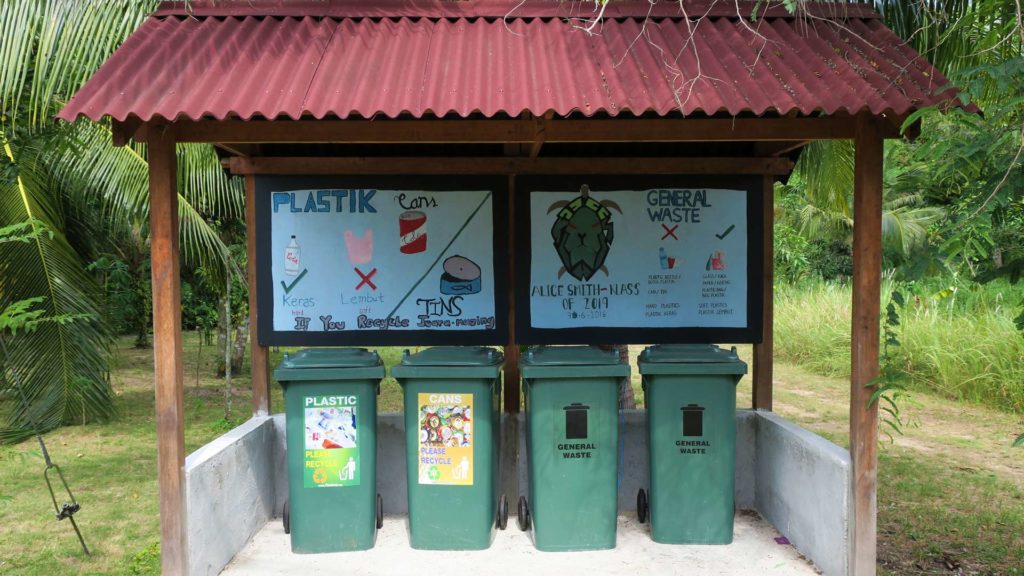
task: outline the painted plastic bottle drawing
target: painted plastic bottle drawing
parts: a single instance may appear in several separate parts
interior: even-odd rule
[[[290,241],[285,250],[285,263],[284,270],[286,275],[293,276],[297,276],[299,272],[300,247],[296,240],[296,236],[292,234]]]

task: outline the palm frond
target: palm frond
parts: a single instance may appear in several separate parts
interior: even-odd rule
[[[3,361],[6,371],[16,371],[17,378],[5,377],[8,385],[19,382],[29,401],[29,406],[9,402],[2,410],[3,420],[0,424],[0,442],[18,441],[32,434],[32,421],[45,430],[59,426],[73,416],[88,419],[104,419],[112,414],[112,392],[104,377],[108,333],[98,315],[98,287],[86,272],[78,255],[61,232],[58,204],[46,176],[35,171],[30,147],[20,156],[21,149],[6,143],[0,159],[2,173],[10,176],[0,181],[0,222],[15,222],[33,219],[50,229],[48,234],[38,234],[29,242],[11,242],[0,245],[0,309],[19,301],[42,296],[41,306],[45,316],[89,317],[74,323],[44,323],[33,331],[19,334],[7,342],[8,355]]]
[[[157,5],[157,0],[57,0],[41,1],[27,0],[0,2],[0,59],[0,101],[4,113],[12,124],[25,121],[32,126],[40,126],[49,122],[63,101],[75,92]]]
[[[57,149],[45,160],[45,164],[68,194],[98,201],[102,211],[107,217],[123,226],[144,225],[148,220],[149,195],[148,178],[148,165],[145,146],[137,144],[121,147],[110,147],[111,133],[105,125],[81,121],[74,124],[73,144]],[[243,212],[244,189],[240,178],[230,178],[223,171],[212,147],[207,145],[179,145],[178,150],[179,172],[178,176],[180,235],[183,263],[188,267],[223,271],[227,269],[229,260],[226,246],[207,218],[239,218]]]

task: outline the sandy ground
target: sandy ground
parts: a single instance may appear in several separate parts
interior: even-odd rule
[[[736,518],[734,542],[727,546],[690,546],[657,544],[650,539],[648,526],[637,523],[635,517],[619,516],[617,546],[614,550],[583,552],[540,553],[533,546],[530,536],[516,528],[514,518],[510,518],[507,531],[498,531],[490,549],[483,551],[425,551],[411,549],[408,544],[407,524],[403,516],[387,516],[375,547],[370,551],[311,555],[291,554],[289,536],[285,535],[280,520],[271,521],[221,574],[228,575],[313,574],[338,573],[347,575],[473,574],[529,576],[567,576],[571,574],[634,576],[638,574],[674,575],[754,575],[759,576],[814,575],[819,573],[791,546],[777,543],[778,532],[756,515],[740,513]]]

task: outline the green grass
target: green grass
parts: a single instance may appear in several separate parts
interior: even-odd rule
[[[14,497],[0,503],[0,573],[51,576],[59,574],[159,574],[158,520],[152,350],[133,350],[130,338],[120,341],[112,372],[117,416],[111,423],[66,427],[44,435],[53,460],[60,466],[83,509],[75,516],[93,555],[84,557],[68,521],[56,522],[42,474],[44,465],[35,439],[12,446],[0,446],[0,493]],[[212,377],[214,363],[213,348],[205,346],[199,383],[195,381],[198,339],[192,334],[185,334],[185,439],[187,452],[191,452],[249,417],[251,410],[248,371],[234,379],[233,416],[229,422],[224,422],[222,381]],[[280,390],[273,394],[280,407]]]
[[[949,290],[930,290],[918,287],[916,293],[903,289],[908,302],[901,313],[901,325],[896,329],[901,345],[890,349],[891,359],[912,389],[934,391],[947,397],[983,404],[1024,414],[1024,336],[1014,325],[1018,304],[1024,300],[1024,288],[997,282],[989,285]],[[851,293],[849,284],[819,283],[777,287],[775,314],[776,358],[798,364],[822,375],[848,376],[850,368]],[[883,290],[883,315],[891,284],[887,282]]]
[[[926,456],[908,448],[892,447],[880,453],[879,501],[879,564],[883,572],[893,574],[942,573],[1024,575],[1024,490],[989,471],[953,465],[944,455]]]

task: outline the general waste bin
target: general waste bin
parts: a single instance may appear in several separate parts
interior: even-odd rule
[[[434,347],[415,354],[405,353],[400,364],[393,367],[390,374],[401,383],[404,394],[410,539],[412,548],[439,550],[475,550],[488,548],[493,540],[495,525],[503,529],[507,520],[507,504],[504,497],[499,497],[500,377],[503,355],[495,349],[478,347]]]
[[[693,544],[729,544],[733,540],[736,412],[735,385],[747,370],[746,364],[739,359],[734,348],[730,351],[711,345],[659,345],[644,349],[639,359],[647,408],[650,458],[650,500],[642,489],[638,494],[637,513],[642,522],[649,512],[652,540],[662,543]]]
[[[590,550],[614,548],[616,541],[617,506],[618,437],[617,419],[620,384],[629,374],[629,366],[621,363],[618,353],[587,346],[535,347],[528,351],[521,363],[525,397],[529,475],[529,499],[519,498],[519,525],[524,531],[532,526],[535,547],[544,551]]]
[[[385,369],[377,353],[361,349],[303,349],[294,355],[287,355],[274,374],[284,390],[286,413],[287,458],[289,478],[289,498],[286,504],[285,531],[290,531],[292,551],[298,553],[318,553],[369,549],[373,547],[377,531],[382,521],[382,502],[376,491],[376,406],[379,384],[385,375]]]

